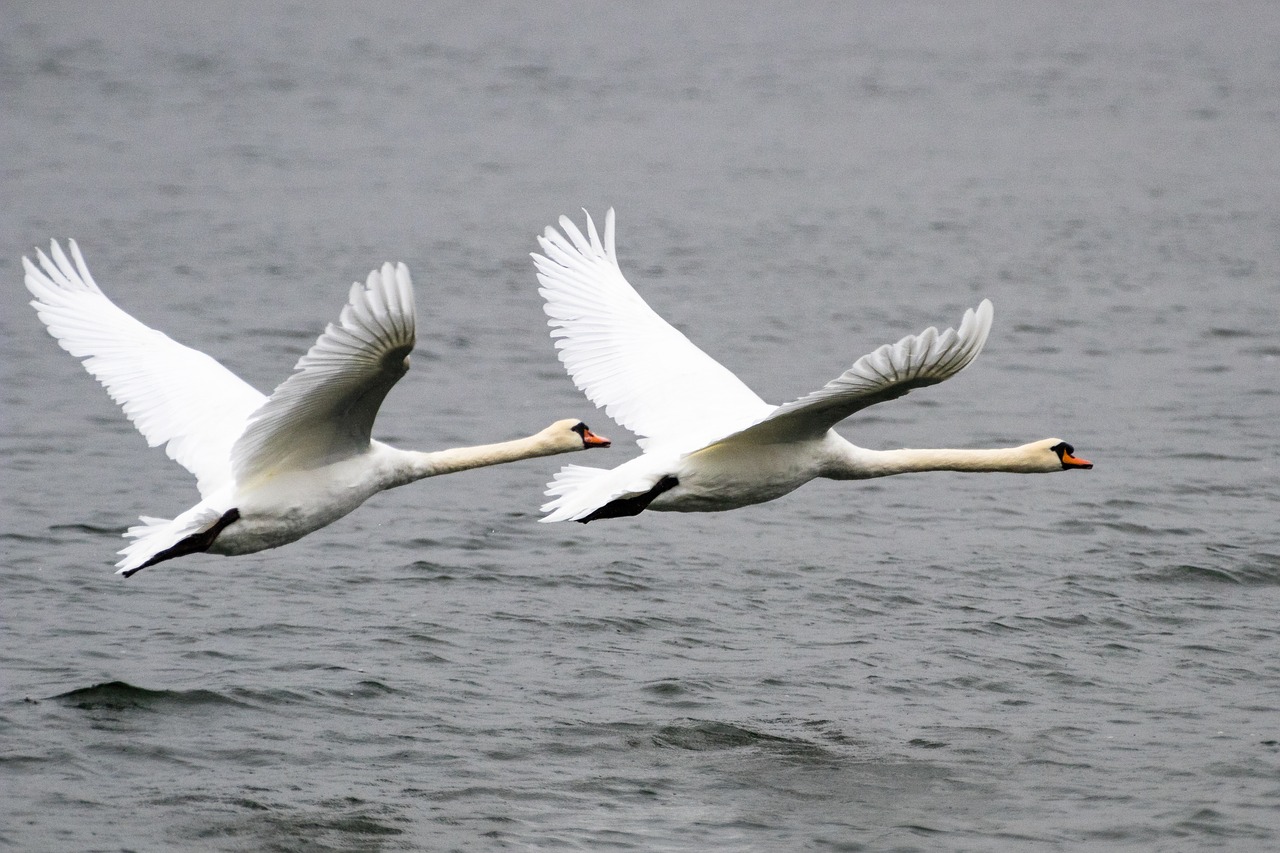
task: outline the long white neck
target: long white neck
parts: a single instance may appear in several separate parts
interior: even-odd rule
[[[987,449],[902,449],[878,451],[850,445],[831,462],[824,472],[824,476],[834,479],[866,479],[906,473],[937,471],[1026,473],[1039,473],[1061,470],[1061,464],[1055,464],[1052,454],[1046,453],[1039,442],[1011,448]]]
[[[572,449],[548,440],[544,434],[498,443],[428,452],[400,450],[381,444],[381,451],[386,457],[388,488],[404,485],[425,478],[538,457],[563,453]]]

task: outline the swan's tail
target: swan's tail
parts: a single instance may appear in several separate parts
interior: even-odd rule
[[[165,519],[147,516],[141,516],[142,525],[131,526],[123,536],[134,541],[118,552],[124,557],[116,564],[118,573],[127,577],[140,570],[163,560],[189,553],[206,550],[221,529],[233,519],[227,520],[227,515],[213,508],[198,505],[174,519]]]
[[[551,482],[544,493],[554,498],[541,506],[541,511],[549,514],[540,519],[541,522],[553,522],[573,520],[588,514],[602,504],[593,499],[591,486],[610,470],[578,465],[564,465]]]
[[[638,509],[624,514],[635,514],[652,500],[651,490],[667,475],[650,456],[642,455],[615,469],[601,469],[571,464],[562,467],[544,493],[555,498],[543,505],[540,509],[548,514],[539,521],[548,522],[593,520],[589,516],[614,501],[641,496],[649,496]],[[614,512],[594,517],[611,517]]]

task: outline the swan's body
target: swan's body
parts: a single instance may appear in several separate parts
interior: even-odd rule
[[[1033,473],[1092,467],[1060,439],[1047,439],[1013,448],[990,450],[871,450],[855,446],[832,430],[836,423],[864,408],[946,380],[964,369],[981,351],[991,328],[992,308],[989,300],[966,312],[959,329],[939,333],[934,328],[875,350],[821,389],[782,406],[771,406],[654,312],[624,278],[616,260],[613,210],[607,212],[603,242],[588,215],[586,236],[565,216],[559,220],[563,234],[550,227],[538,240],[545,254],[533,254],[559,356],[577,386],[610,416],[639,435],[643,454],[612,470],[566,465],[548,487],[544,521],[591,520],[636,514],[646,509],[669,511],[720,511],[773,500],[816,478],[865,479],[919,471],[991,471]]]
[[[168,455],[195,475],[202,500],[173,520],[147,517],[125,534],[133,541],[120,552],[119,573],[126,574],[187,553],[244,554],[288,544],[346,515],[376,493],[423,478],[512,461],[609,445],[575,418],[559,421],[531,437],[501,443],[432,452],[402,451],[370,437],[373,422],[386,393],[406,371],[416,336],[414,295],[407,267],[388,264],[370,274],[365,284],[354,283],[338,322],[329,325],[291,375],[267,398],[207,355],[186,347],[134,319],[111,302],[95,284],[74,241],[69,242],[74,264],[54,241],[50,257],[37,251],[38,266],[24,257],[25,283],[35,298],[32,303],[51,335],[101,382],[152,446],[165,444]]]

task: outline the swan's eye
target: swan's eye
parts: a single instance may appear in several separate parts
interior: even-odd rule
[[[571,428],[573,432],[577,433],[580,437],[584,437],[589,428],[584,422],[579,422]]]
[[[1050,449],[1059,457],[1060,461],[1065,456],[1074,456],[1074,448],[1069,444],[1065,442],[1061,442]]]

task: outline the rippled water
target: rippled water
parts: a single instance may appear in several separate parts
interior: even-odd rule
[[[237,16],[173,5],[11,3],[0,31],[0,126],[3,419],[0,846],[25,850],[780,850],[1266,850],[1280,840],[1280,490],[1277,466],[1280,347],[1280,14],[1273,5],[891,4],[433,7],[243,6]],[[615,439],[614,465],[636,452],[627,435],[582,400],[553,358],[527,253],[557,214],[617,206],[622,264],[653,305],[765,396],[777,403],[818,387],[871,347],[958,317],[985,295],[997,305],[989,348],[961,378],[850,420],[842,432],[869,447],[1002,445],[1059,434],[1098,467],[1054,477],[924,475],[867,483],[815,483],[775,503],[720,515],[654,515],[589,525],[535,525],[541,488],[559,463],[544,459],[417,484],[376,498],[347,519],[288,548],[243,558],[190,557],[122,581],[111,572],[120,533],[136,515],[179,512],[196,496],[187,475],[145,444],[24,305],[19,256],[52,237],[77,237],[99,282],[126,309],[270,389],[341,305],[347,284],[386,258],[408,262],[418,285],[420,348],[377,423],[380,438],[423,449],[507,438],[574,414]]]

